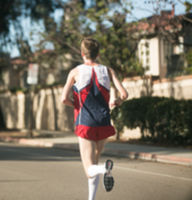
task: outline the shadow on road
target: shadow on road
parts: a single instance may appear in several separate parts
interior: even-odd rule
[[[81,161],[79,152],[75,151],[71,151],[62,149],[33,147],[23,146],[16,145],[10,144],[6,144],[0,143],[0,161],[8,161],[8,160],[12,161],[16,160],[25,161],[69,161]]]
[[[80,153],[77,151],[63,149],[39,147],[23,146],[20,145],[0,143],[0,162],[3,161],[27,161],[35,162],[33,161],[42,162],[44,161],[49,162],[51,161],[56,162],[81,162]],[[135,163],[140,164],[148,163],[150,161],[138,160],[137,158],[133,159],[126,158],[122,158],[110,155],[104,155],[106,154],[102,155],[101,156],[99,163],[100,161],[100,164],[104,163],[107,158],[116,158],[116,164],[119,163],[126,162],[128,161],[130,165],[135,165]]]

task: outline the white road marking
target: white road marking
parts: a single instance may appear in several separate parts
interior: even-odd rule
[[[182,177],[178,177],[170,175],[157,173],[144,171],[142,170],[140,170],[128,168],[116,166],[113,167],[119,169],[124,170],[131,171],[139,173],[137,172],[142,173],[143,173],[147,174],[160,176],[165,177],[178,179],[187,181],[191,181],[192,183],[192,179]]]

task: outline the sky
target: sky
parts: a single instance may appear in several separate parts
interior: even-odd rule
[[[134,8],[132,12],[133,16],[129,15],[128,14],[127,19],[129,22],[131,21],[147,17],[151,15],[152,15],[153,7],[153,5],[151,4],[145,4],[144,1],[139,0],[135,0],[134,3]],[[36,34],[33,36],[33,40],[30,39],[30,32],[34,30],[35,28],[36,32],[44,30],[42,22],[36,23],[35,22],[32,26],[29,18],[21,18],[21,22],[23,27],[24,27],[25,32],[23,33],[25,38],[29,40],[30,45],[34,46],[32,50],[35,51],[35,43],[37,43],[38,42],[40,38],[39,38],[38,34]],[[10,56],[13,57],[11,58],[19,56],[19,51],[16,46],[8,46],[6,50],[6,51],[10,52]],[[177,3],[175,6],[175,15],[184,14],[185,12],[185,6],[178,2]],[[59,20],[63,14],[63,11],[59,10],[56,10],[53,15],[56,21],[60,21]],[[13,27],[11,24],[11,37],[14,39],[15,32]],[[162,9],[167,10],[172,10],[172,5],[169,5]],[[47,48],[52,48],[51,44],[48,44]]]

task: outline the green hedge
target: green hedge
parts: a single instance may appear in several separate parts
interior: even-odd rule
[[[111,114],[111,117],[114,123],[116,129],[118,133],[122,132],[124,126],[125,126],[131,129],[139,127],[141,131],[143,140],[150,140],[154,142],[157,142],[173,144],[192,144],[192,100],[176,100],[172,98],[158,97],[144,97],[137,99],[132,99],[125,102],[119,107],[114,108]]]
[[[56,82],[50,85],[43,85],[37,84],[39,85],[33,85],[33,90],[37,91],[41,89],[45,89],[54,87],[59,86],[64,86],[65,82]],[[12,87],[12,88],[1,90],[0,89],[0,94],[3,93],[5,93],[9,91],[12,93],[20,92],[27,93],[31,90],[30,89],[28,86],[28,88]]]

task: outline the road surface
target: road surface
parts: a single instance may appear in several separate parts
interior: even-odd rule
[[[87,179],[84,173],[79,153],[75,151],[68,151],[63,149],[45,148],[33,147],[14,144],[0,143],[0,200],[87,200],[88,191],[87,190]],[[102,183],[100,178],[100,183],[96,197],[96,200],[192,200],[192,167],[188,167],[176,165],[166,164],[121,158],[113,158],[114,164],[113,174],[115,181],[114,189],[109,193],[104,191],[102,187]],[[101,164],[108,158],[102,155],[100,162]]]

